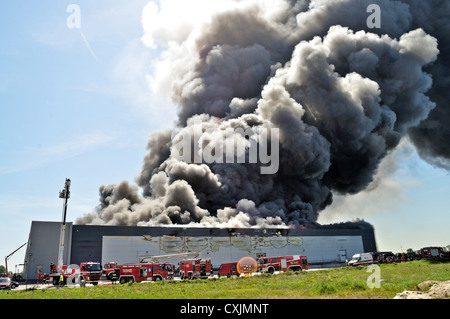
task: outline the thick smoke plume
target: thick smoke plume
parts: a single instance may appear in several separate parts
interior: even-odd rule
[[[153,78],[152,86],[162,92],[168,92],[178,107],[178,121],[174,129],[152,134],[147,146],[149,150],[136,181],[141,189],[124,181],[117,185],[101,186],[99,211],[78,218],[76,222],[83,224],[132,225],[189,224],[223,227],[267,227],[315,225],[319,212],[332,203],[332,194],[355,194],[365,189],[372,181],[382,159],[397,146],[403,137],[409,137],[424,158],[442,167],[448,167],[450,158],[449,61],[450,8],[447,1],[332,0],[302,1],[244,0],[188,1],[163,1],[158,5],[149,2],[143,13],[144,41],[149,47],[164,47]],[[260,174],[261,163],[222,162],[225,140],[229,138],[248,147],[264,129],[279,128],[279,170],[274,174]],[[197,163],[180,161],[174,147],[182,136],[193,136],[192,152],[207,145],[214,148],[217,161],[213,163]],[[381,8],[381,28],[368,28],[366,8],[374,2]],[[199,10],[191,17],[174,13],[183,11],[184,3]],[[250,136],[237,133],[230,137],[229,132],[241,132],[250,129],[255,134]]]

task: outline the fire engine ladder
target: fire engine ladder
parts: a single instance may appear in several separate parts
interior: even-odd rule
[[[144,256],[140,258],[140,262],[143,263],[157,262],[161,260],[162,259],[181,258],[196,258],[200,255],[199,254],[198,252],[189,252],[185,253],[171,254],[166,255],[150,256]]]
[[[7,256],[5,258],[5,264],[6,274],[9,278],[8,266],[7,262],[9,258],[13,255],[24,246],[28,243],[25,243],[22,245]]]
[[[70,188],[71,180],[67,178],[66,177],[65,185],[64,189],[59,193],[59,198],[60,198],[64,199],[61,228],[60,233],[60,237],[58,254],[58,258],[57,271],[60,273],[62,270],[63,265],[64,245],[65,236],[66,222],[67,208],[68,204],[68,200],[70,197]]]

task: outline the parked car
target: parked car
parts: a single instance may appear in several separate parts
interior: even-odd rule
[[[11,279],[8,277],[4,277],[0,278],[0,289],[7,289],[7,290],[11,289]]]
[[[11,289],[14,289],[19,286],[19,283],[17,281],[13,280],[11,282]]]
[[[385,263],[400,263],[402,261],[399,257],[395,256],[390,256],[385,259]]]

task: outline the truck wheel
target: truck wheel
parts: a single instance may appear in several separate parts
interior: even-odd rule
[[[274,272],[274,268],[273,267],[269,267],[268,272],[269,274],[273,274]]]
[[[119,283],[122,284],[126,283],[127,281],[128,280],[124,277],[122,277],[119,279]]]

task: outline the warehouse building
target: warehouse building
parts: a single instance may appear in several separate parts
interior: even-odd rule
[[[97,261],[103,264],[114,261],[120,263],[137,263],[144,257],[186,253],[197,253],[200,258],[211,258],[214,267],[218,267],[221,263],[237,261],[243,257],[250,256],[255,258],[267,256],[306,255],[311,267],[326,267],[342,263],[356,253],[377,251],[373,229],[314,229],[232,228],[198,228],[182,226],[162,227],[76,225],[67,222],[64,241],[65,245],[63,260],[65,265],[78,264],[84,261]],[[29,281],[37,280],[38,272],[48,273],[50,262],[57,263],[61,222],[32,221],[24,264],[24,274]],[[180,258],[171,258],[164,261],[177,264]]]

